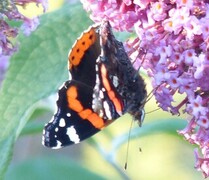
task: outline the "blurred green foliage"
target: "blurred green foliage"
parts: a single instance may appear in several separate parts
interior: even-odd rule
[[[6,174],[5,180],[28,180],[26,179],[35,180],[42,179],[49,180],[47,179],[53,180],[76,179],[97,180],[102,180],[106,179],[102,177],[87,170],[80,165],[79,165],[75,162],[66,159],[62,157],[58,158],[48,157],[40,157],[33,159],[29,159],[17,165],[13,165],[8,171],[7,176]]]

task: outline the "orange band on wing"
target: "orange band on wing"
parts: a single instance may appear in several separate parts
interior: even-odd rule
[[[115,94],[112,90],[108,92],[108,95],[111,100],[113,103],[115,107],[117,112],[120,113],[122,112],[122,107],[120,101],[119,102],[118,98],[116,98]]]
[[[76,99],[68,97],[68,107],[76,112],[81,112],[83,109],[83,107],[81,103]]]
[[[83,119],[87,119],[90,114],[92,114],[92,110],[90,109],[86,109],[84,110],[80,112],[79,111],[79,116]]]
[[[68,88],[67,91],[67,97],[70,97],[75,99],[75,97],[76,99],[78,94],[77,93],[77,88],[74,86],[72,86]]]
[[[78,94],[77,93],[77,88],[75,86],[71,86],[71,88],[70,86],[68,90],[67,88],[67,93],[68,107],[73,110],[77,112],[79,112],[83,110],[83,107],[81,103],[76,99]]]
[[[92,115],[91,113],[87,119],[88,120],[97,128],[100,129],[104,127],[104,123],[103,119],[99,117],[96,113],[92,113]]]
[[[105,121],[101,118],[95,113],[90,109],[84,109],[84,108],[81,103],[77,98],[78,94],[76,86],[72,86],[67,89],[67,95],[68,107],[74,111],[79,113],[77,114],[84,120],[88,120],[95,128],[100,129],[105,126],[104,122]]]
[[[92,27],[90,30],[82,34],[82,35],[76,42],[69,53],[68,57],[69,69],[72,69],[72,66],[78,66],[80,63],[83,57],[85,52],[96,40],[96,33],[94,28]]]
[[[114,91],[110,89],[112,88],[111,87],[108,79],[107,78],[107,72],[106,68],[104,64],[101,65],[101,70],[102,82],[104,86],[105,90],[106,89],[108,96],[113,103],[115,107],[116,110],[119,114],[122,113],[122,107],[121,103],[115,95]]]
[[[111,89],[108,79],[106,78],[107,76],[107,71],[104,65],[102,63],[101,68],[102,81],[104,86],[107,91],[110,91]]]

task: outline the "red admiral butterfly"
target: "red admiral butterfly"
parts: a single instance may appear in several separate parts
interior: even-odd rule
[[[52,119],[45,127],[43,134],[43,145],[56,149],[72,144],[75,144],[93,135],[111,123],[119,117],[126,113],[130,113],[141,124],[143,112],[143,108],[147,95],[143,79],[133,67],[126,53],[122,43],[116,40],[111,30],[110,24],[106,21],[99,25],[92,26],[80,36],[73,46],[68,56],[69,61],[70,80],[66,81],[59,90],[57,104],[58,109]]]

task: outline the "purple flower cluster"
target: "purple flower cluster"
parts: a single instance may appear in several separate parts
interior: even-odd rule
[[[134,40],[126,44],[127,49],[131,57],[135,57],[134,66],[137,68],[141,66],[146,70],[152,81],[155,97],[159,105],[163,110],[171,112],[173,114],[180,114],[180,108],[185,113],[190,115],[189,121],[187,127],[183,130],[179,131],[190,143],[198,145],[202,155],[200,156],[197,149],[195,151],[196,163],[195,165],[196,169],[202,171],[205,177],[209,177],[209,0],[161,0],[157,1],[151,0],[98,0],[81,0],[86,10],[91,11],[91,18],[95,21],[100,21],[104,19],[109,20],[111,24],[115,29],[120,30],[135,31],[137,36]],[[175,94],[182,94],[183,98],[180,103],[175,101]]]
[[[21,28],[23,31],[25,35],[29,35],[32,31],[34,31],[39,24],[38,18],[36,16],[32,19],[26,17],[19,12],[17,6],[21,6],[24,8],[27,4],[32,3],[36,3],[37,5],[42,4],[44,11],[47,9],[47,0],[1,0],[0,3],[0,82],[2,81],[4,73],[8,65],[9,58],[11,57],[14,52],[16,52],[17,48],[15,44],[14,43],[14,38],[18,35],[19,29],[16,27],[12,27],[9,22],[19,21],[23,22]]]

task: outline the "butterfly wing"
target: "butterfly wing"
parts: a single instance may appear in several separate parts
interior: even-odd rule
[[[100,47],[100,42],[99,35],[97,31],[97,26],[91,27],[81,35],[81,36],[75,43],[68,56],[69,60],[69,67],[70,75],[71,79],[65,83],[60,89],[58,93],[57,107],[57,111],[50,122],[46,125],[43,134],[43,139],[42,144],[55,149],[63,147],[67,145],[74,144],[79,142],[91,136],[96,133],[106,125],[105,121],[96,113],[92,110],[92,106],[93,94],[96,78],[96,68],[95,70],[96,61],[99,56],[101,52]]]
[[[93,112],[91,108],[92,94],[92,88],[88,88],[84,85],[76,82],[71,81],[67,81],[58,92],[59,97],[57,101],[57,106],[58,108],[56,113],[51,120],[45,127],[43,139],[43,144],[48,147],[51,147],[55,149],[72,144],[75,144],[91,136],[96,133],[104,126],[104,122],[102,118],[100,118],[97,114]]]

